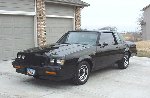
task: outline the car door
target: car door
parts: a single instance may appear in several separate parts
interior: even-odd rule
[[[102,33],[101,33],[99,41],[99,45],[97,45],[96,56],[96,67],[97,69],[105,67],[110,65],[114,63],[115,62],[117,57],[116,58],[116,53],[118,49],[118,47],[114,44],[116,44],[113,34],[113,32],[104,32]]]
[[[116,32],[112,34],[114,35],[116,44],[115,44],[117,48],[116,57],[116,61],[117,61],[123,58],[125,49],[126,49],[126,45],[125,47],[123,39],[121,39],[119,34]]]

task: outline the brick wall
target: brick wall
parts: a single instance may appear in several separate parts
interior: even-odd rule
[[[81,8],[80,7],[76,7],[75,10],[75,30],[81,30]]]
[[[36,12],[37,20],[37,32],[38,46],[42,47],[42,46],[46,45],[46,17],[45,4],[45,0],[37,0],[36,2],[36,6],[37,14]]]
[[[46,45],[46,13],[45,4],[45,0],[36,0],[36,6],[37,14],[36,12],[37,20],[37,34],[38,46],[42,47],[42,46]],[[81,7],[76,7],[75,10],[75,30],[81,30]]]

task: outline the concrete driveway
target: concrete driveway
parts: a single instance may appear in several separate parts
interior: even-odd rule
[[[150,58],[140,57],[132,57],[130,61],[130,65],[127,69],[123,70],[118,69],[115,67],[106,68],[92,73],[88,81],[85,85],[77,86],[75,86],[70,83],[66,81],[54,82],[46,80],[35,80],[34,78],[20,74],[16,73],[14,68],[11,65],[11,61],[0,62],[0,98],[150,98]]]

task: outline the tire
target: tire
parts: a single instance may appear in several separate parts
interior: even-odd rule
[[[90,66],[88,62],[84,61],[83,61],[79,63],[76,69],[75,74],[72,80],[73,84],[78,85],[82,85],[86,83],[89,77],[90,71]]]
[[[118,68],[121,69],[126,69],[129,65],[129,57],[130,59],[129,54],[130,53],[126,52],[124,54],[124,58],[123,56],[122,61],[121,59],[118,63]]]

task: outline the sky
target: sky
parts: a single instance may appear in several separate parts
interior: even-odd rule
[[[82,9],[81,15],[82,21],[81,19],[82,29],[89,29],[89,30],[101,28],[107,26],[113,26],[117,27],[119,33],[120,32],[134,32],[139,31],[139,29],[138,22],[137,22],[139,17],[141,16],[142,12],[141,10],[146,6],[149,4],[150,4],[150,0],[81,0],[90,4],[90,6],[88,7],[84,7],[86,8]]]

